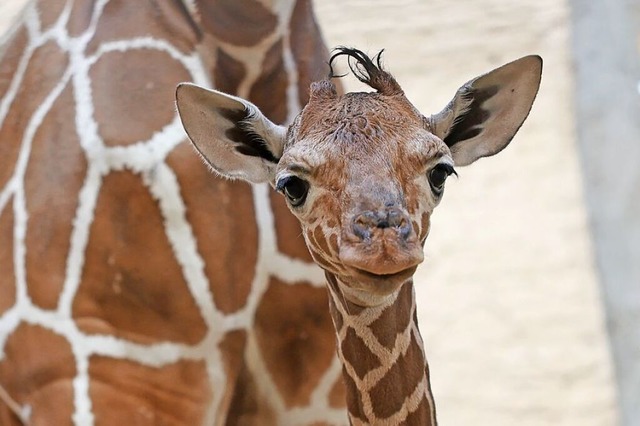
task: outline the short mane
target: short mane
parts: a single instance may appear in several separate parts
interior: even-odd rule
[[[402,94],[403,90],[392,75],[383,69],[381,62],[382,54],[384,49],[371,58],[361,50],[341,46],[334,49],[331,57],[329,61],[330,72],[329,79],[343,76],[334,74],[334,61],[341,56],[348,56],[347,60],[350,70],[358,80],[368,85],[382,94],[387,95],[395,95]]]

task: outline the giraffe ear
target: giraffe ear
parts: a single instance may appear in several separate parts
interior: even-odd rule
[[[468,82],[459,89],[453,99],[444,110],[430,118],[431,131],[445,142],[451,150],[455,164],[461,166],[468,165],[480,158],[496,154],[506,147],[514,136],[528,115],[539,88],[542,69],[542,59],[538,56],[527,56],[505,65]]]
[[[184,128],[195,148],[214,170],[225,177],[238,178],[255,183],[273,181],[276,166],[282,154],[285,140],[286,127],[276,125],[266,118],[254,104],[240,98],[187,83],[183,83],[177,86],[176,95],[177,109]]]

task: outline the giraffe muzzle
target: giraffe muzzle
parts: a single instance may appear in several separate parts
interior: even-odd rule
[[[353,234],[357,237],[364,241],[372,238],[376,233],[385,232],[389,230],[397,233],[398,238],[407,241],[411,235],[413,231],[411,222],[407,214],[397,207],[393,207],[382,210],[371,210],[363,212],[355,216],[352,225]]]
[[[351,268],[355,274],[371,278],[389,278],[396,275],[404,277],[409,272],[413,273],[417,265],[423,261],[424,257],[421,245],[408,215],[404,210],[395,206],[374,210],[367,210],[354,215],[349,226],[343,232],[342,242],[339,253],[340,261],[346,266]]]

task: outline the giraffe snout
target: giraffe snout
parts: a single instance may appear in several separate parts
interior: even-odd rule
[[[379,230],[383,231],[388,229],[396,231],[401,240],[406,241],[412,233],[413,229],[411,221],[406,213],[399,208],[395,207],[391,207],[380,210],[368,210],[356,215],[353,219],[352,226],[353,235],[364,241],[369,239]]]
[[[341,263],[349,268],[350,272],[357,280],[369,282],[384,280],[398,284],[404,282],[413,275],[417,266],[424,258],[422,248],[407,211],[395,204],[376,209],[368,209],[355,214],[343,232],[339,252],[339,259]]]

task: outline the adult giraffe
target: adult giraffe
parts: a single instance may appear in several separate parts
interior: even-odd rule
[[[377,63],[357,49],[340,48],[332,59],[346,54],[356,77],[377,91],[370,93],[349,93],[340,97],[330,79],[312,85],[310,101],[289,127],[274,125],[252,104],[242,99],[186,83],[177,87],[177,105],[186,131],[199,152],[219,174],[256,183],[267,182],[284,195],[292,212],[300,219],[306,242],[316,262],[325,270],[347,394],[351,424],[433,426],[437,424],[426,359],[418,327],[412,277],[423,258],[422,248],[429,232],[431,214],[442,198],[445,182],[456,166],[465,166],[482,157],[495,155],[507,146],[528,115],[539,88],[542,68],[541,57],[527,56],[465,83],[441,113],[426,118],[409,102],[397,81]]]
[[[5,40],[0,61],[0,425],[176,424],[267,424],[346,423],[344,395],[323,279],[306,250],[298,225],[279,197],[270,194],[267,187],[210,179],[205,166],[188,145],[174,109],[173,86],[185,79],[250,98],[275,122],[287,122],[307,101],[309,83],[325,72],[326,52],[308,0],[189,0],[126,1],[122,0],[40,0],[31,3]]]

